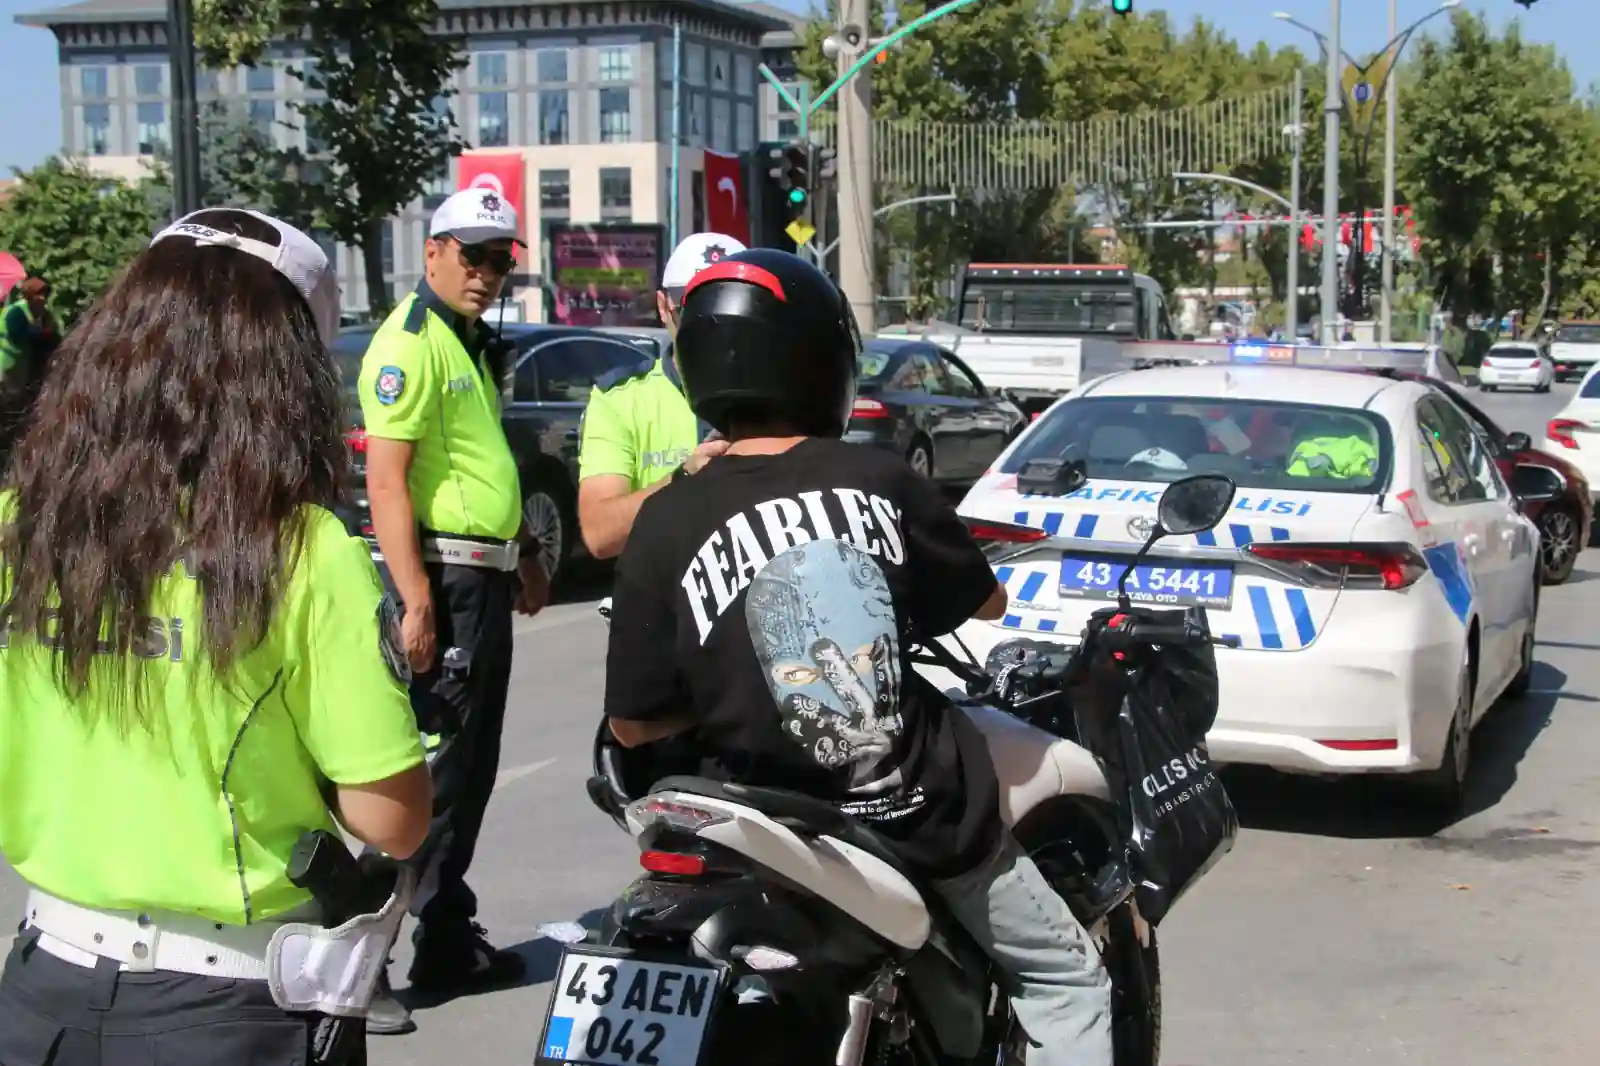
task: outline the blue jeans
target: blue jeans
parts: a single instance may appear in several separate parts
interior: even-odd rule
[[[934,883],[958,921],[1010,979],[1009,991],[1014,1012],[1033,1045],[1027,1052],[1028,1066],[1112,1066],[1111,984],[1097,948],[1068,907],[1010,833],[1005,832],[999,851],[981,866],[957,878]]]

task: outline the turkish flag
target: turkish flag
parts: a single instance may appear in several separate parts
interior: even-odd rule
[[[705,150],[704,156],[705,198],[708,230],[734,238],[745,244],[749,245],[749,208],[740,156]]]
[[[525,164],[521,152],[469,152],[460,156],[458,162],[458,190],[477,188],[489,188],[509,203],[517,213],[518,225],[526,239],[526,216],[523,210],[523,192]]]

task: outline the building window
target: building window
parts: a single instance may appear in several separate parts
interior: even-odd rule
[[[328,144],[326,139],[320,131],[320,124],[313,113],[302,113],[302,124],[305,132],[306,150],[308,154],[314,156],[323,154],[328,151]]]
[[[689,85],[704,86],[706,78],[706,51],[703,45],[691,43],[686,43],[683,48],[684,64],[684,81]]]
[[[155,65],[141,65],[134,68],[135,95],[146,97],[163,95],[162,79],[163,67]]]
[[[394,223],[391,219],[382,223],[380,246],[381,269],[387,280],[395,271],[395,256]]]
[[[83,122],[83,140],[85,154],[91,156],[101,156],[109,154],[110,126],[110,110],[108,104],[87,104],[82,108]]]
[[[563,49],[542,49],[536,52],[536,68],[537,80],[542,83],[565,83],[570,81],[568,70],[568,50]]]
[[[608,47],[601,49],[599,57],[599,79],[604,82],[632,81],[634,77],[633,68],[633,46],[624,47]]]
[[[726,51],[716,50],[711,53],[711,61],[710,80],[712,89],[727,90],[729,75],[729,55]]]
[[[276,123],[276,101],[255,99],[248,102],[248,116],[249,124],[259,136],[270,142],[274,137],[274,127]]]
[[[107,69],[103,67],[81,67],[79,73],[80,94],[83,98],[93,100],[106,99],[109,94],[109,82]]]
[[[315,59],[304,59],[301,64],[300,77],[301,84],[306,92],[319,92],[324,87],[320,79],[319,65]]]
[[[165,151],[168,145],[166,113],[165,104],[160,102],[141,102],[136,105],[136,114],[138,134],[138,155],[150,155]]]
[[[754,95],[754,68],[751,59],[748,55],[739,54],[734,57],[735,85],[735,92],[742,96]]]
[[[569,93],[563,89],[556,91],[544,91],[539,94],[539,143],[545,145],[562,145],[570,143],[569,112]]]
[[[780,117],[777,123],[777,139],[788,140],[799,136],[799,125],[797,119],[790,117]]]
[[[337,261],[338,247],[336,238],[330,233],[324,230],[312,230],[310,235],[337,271]]]
[[[217,72],[209,69],[199,68],[196,72],[196,95],[217,95],[219,88]]]
[[[717,97],[712,99],[712,115],[711,148],[720,151],[728,151],[732,148],[731,103],[727,98]]]
[[[632,173],[630,168],[601,168],[600,176],[601,206],[603,210],[631,210],[632,202]]]
[[[627,142],[632,139],[631,118],[631,91],[627,89],[603,89],[599,91],[600,105],[600,139],[602,143],[614,143]]]
[[[508,98],[505,92],[478,93],[478,147],[503,147],[509,145]]]
[[[451,105],[451,98],[447,95],[442,94],[434,97],[430,106],[431,112],[442,120],[441,125],[446,129],[454,128],[454,118]]]
[[[275,70],[271,65],[265,66],[255,66],[247,68],[246,81],[246,89],[250,92],[271,92],[275,90]]]
[[[479,53],[476,57],[477,85],[482,86],[504,86],[509,84],[507,57],[505,53]]]
[[[742,152],[752,150],[756,145],[757,139],[756,135],[754,106],[750,103],[740,101],[736,109],[736,141],[735,150]]]
[[[440,165],[434,176],[425,183],[422,190],[423,208],[430,211],[437,209],[452,192],[450,166],[449,159],[441,160]]]
[[[685,107],[682,122],[682,129],[684,144],[692,146],[703,146],[705,142],[706,120],[706,98],[703,93],[689,92],[685,94]]]
[[[539,175],[539,199],[541,211],[566,211],[570,209],[570,174],[568,170],[540,170]]]

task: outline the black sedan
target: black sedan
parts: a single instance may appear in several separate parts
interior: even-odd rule
[[[655,355],[655,345],[646,339],[611,335],[587,328],[507,323],[503,333],[517,350],[501,419],[518,465],[525,517],[540,543],[544,565],[559,579],[579,544],[576,505],[581,420],[594,382],[610,371],[643,363]],[[365,433],[356,388],[362,358],[377,326],[368,325],[343,330],[334,347],[347,388],[350,428],[347,437],[353,459],[351,505],[345,521],[355,532],[373,538],[365,490]]]
[[[986,389],[972,371],[952,353],[925,341],[876,338],[866,341],[859,366],[858,395],[845,440],[887,448],[905,457],[912,468],[936,481],[956,485],[970,484],[983,474],[1026,423],[1023,413],[1008,401]]]

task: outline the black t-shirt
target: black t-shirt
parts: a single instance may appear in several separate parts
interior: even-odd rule
[[[959,518],[935,486],[890,452],[818,437],[771,456],[725,455],[646,499],[628,539],[614,588],[605,702],[607,716],[644,722],[687,716],[696,723],[688,739],[706,777],[791,789],[832,800],[893,842],[907,862],[932,877],[955,876],[982,862],[996,844],[1001,825],[994,771],[980,732],[906,661],[909,632],[941,637],[968,620],[993,592],[996,578]]]

